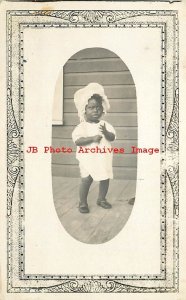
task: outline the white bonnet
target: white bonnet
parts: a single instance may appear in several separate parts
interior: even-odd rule
[[[103,99],[102,106],[103,104],[103,112],[105,113],[109,110],[110,106],[109,102],[106,95],[105,95],[103,86],[97,83],[89,83],[88,85],[83,88],[78,90],[74,95],[74,99],[75,105],[78,111],[78,115],[80,119],[80,122],[84,121],[85,110],[85,106],[88,104],[88,100],[95,94],[99,94]]]

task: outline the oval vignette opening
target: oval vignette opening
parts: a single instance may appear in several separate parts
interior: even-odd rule
[[[122,229],[125,225],[130,215],[135,202],[137,167],[137,154],[131,154],[131,146],[137,146],[137,109],[136,88],[130,71],[125,63],[114,53],[108,49],[100,48],[86,48],[76,53],[67,61],[58,77],[54,98],[54,111],[61,112],[61,121],[57,124],[53,121],[52,132],[52,144],[55,149],[60,149],[52,153],[52,175],[54,204],[59,219],[62,225],[71,236],[81,242],[89,244],[98,244],[107,242],[116,236]],[[104,88],[104,92],[108,99],[110,104],[110,109],[107,114],[101,116],[102,124],[110,124],[115,130],[116,134],[116,138],[113,142],[109,142],[111,146],[109,147],[113,153],[112,167],[113,173],[113,178],[106,182],[105,186],[98,181],[88,182],[90,188],[88,192],[87,201],[89,212],[84,213],[79,211],[79,194],[81,194],[81,202],[85,201],[82,195],[84,192],[84,198],[87,191],[85,185],[81,186],[81,191],[79,192],[81,181],[79,166],[79,162],[76,157],[76,146],[72,139],[72,133],[76,127],[80,122],[77,109],[74,103],[74,95],[78,90],[83,88],[90,83],[98,83]],[[104,204],[97,205],[98,195],[104,195],[105,191],[102,189],[107,189],[108,184],[108,191],[105,197],[112,207],[103,208]],[[91,174],[89,168],[85,166],[86,171],[83,176]],[[82,135],[91,136],[90,131]],[[85,147],[93,148],[89,142]],[[97,120],[93,122],[93,126],[97,126]],[[92,125],[89,121],[88,127],[84,126],[89,129]],[[94,130],[92,134],[96,134]],[[81,169],[81,173],[85,171]]]

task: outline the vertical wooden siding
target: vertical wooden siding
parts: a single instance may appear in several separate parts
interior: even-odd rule
[[[74,152],[71,154],[53,154],[52,161],[52,167],[53,175],[58,176],[66,176],[79,177],[79,172],[78,163],[75,157],[75,147],[72,141],[71,136],[72,131],[79,121],[73,99],[74,93],[79,89],[91,82],[97,82],[103,85],[107,96],[110,102],[111,108],[109,112],[104,118],[113,125],[116,130],[117,138],[112,147],[125,148],[125,154],[114,154],[113,166],[114,168],[114,177],[118,179],[135,179],[137,171],[137,158],[135,154],[130,154],[132,145],[137,145],[137,112],[136,93],[134,83],[131,75],[126,65],[122,62],[120,58],[113,53],[105,49],[99,48],[89,48],[81,51],[74,55],[64,66],[64,104],[64,124],[53,126],[52,146],[57,147],[72,147]]]

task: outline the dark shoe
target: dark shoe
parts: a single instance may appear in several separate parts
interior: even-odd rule
[[[132,199],[128,200],[128,202],[130,205],[134,205],[135,199],[136,198],[130,198]]]
[[[79,206],[79,211],[82,213],[89,213],[89,209],[87,204],[86,206]]]
[[[109,202],[108,203],[106,199],[100,199],[102,200],[98,199],[97,201],[97,205],[100,206],[105,209],[109,209],[113,207],[112,206]]]

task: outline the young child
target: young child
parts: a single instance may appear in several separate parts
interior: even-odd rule
[[[111,143],[115,138],[115,130],[108,122],[101,120],[102,115],[106,113],[110,107],[108,100],[101,85],[97,83],[90,83],[85,87],[77,91],[74,96],[74,100],[80,120],[80,124],[75,128],[72,134],[72,139],[77,146],[76,157],[79,161],[80,173],[82,178],[81,181],[79,193],[80,200],[79,205],[79,212],[88,214],[89,210],[87,202],[87,198],[90,186],[93,180],[100,181],[99,188],[99,193],[97,201],[97,204],[103,208],[108,209],[112,207],[110,203],[105,198],[107,194],[109,186],[109,179],[113,178],[112,163],[113,153],[109,151],[101,150],[111,148]],[[87,153],[81,150],[87,148],[93,149]],[[99,150],[95,153],[94,149],[99,147]]]

